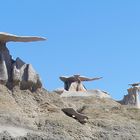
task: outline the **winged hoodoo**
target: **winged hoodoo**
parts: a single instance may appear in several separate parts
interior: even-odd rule
[[[131,84],[128,84],[133,87],[130,87],[128,90],[127,88],[128,94],[124,96],[123,100],[120,101],[121,104],[128,105],[133,107],[140,108],[140,97],[139,99],[140,85],[139,87],[140,83],[135,83]]]
[[[42,84],[40,80],[39,75],[36,73],[31,64],[27,64],[24,62],[19,58],[18,58],[15,60],[12,59],[12,57],[9,52],[8,48],[6,47],[6,43],[9,42],[26,42],[41,41],[46,40],[45,38],[32,36],[17,36],[12,34],[1,32],[0,33],[0,83],[5,85],[9,88],[12,89],[15,85],[19,85],[21,89],[29,89],[32,91],[38,89],[36,88],[41,88]]]
[[[64,89],[67,91],[87,91],[85,87],[82,83],[82,81],[92,81],[101,79],[103,77],[91,78],[90,78],[78,75],[74,75],[69,77],[64,76],[60,77],[60,81],[61,79],[64,83]]]

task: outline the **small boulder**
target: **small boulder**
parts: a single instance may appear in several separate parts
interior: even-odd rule
[[[70,117],[71,117],[77,120],[81,123],[83,124],[87,122],[88,118],[87,116],[78,112],[72,108],[63,108],[62,111],[67,115]]]

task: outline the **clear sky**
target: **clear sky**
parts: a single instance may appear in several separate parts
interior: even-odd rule
[[[103,76],[103,79],[98,81],[85,83],[88,89],[101,89],[109,92],[113,98],[118,99],[123,98],[123,95],[127,93],[128,84],[131,83],[140,81],[140,29],[140,0],[131,0],[1,0],[0,7],[0,31],[21,35],[34,35],[46,37],[49,39],[45,42],[25,43],[9,43],[8,46],[11,54],[14,58],[19,57],[27,63],[31,63],[40,75],[45,88],[51,90],[58,88],[63,87],[63,83],[59,80],[59,76],[66,75],[79,74],[91,77]]]

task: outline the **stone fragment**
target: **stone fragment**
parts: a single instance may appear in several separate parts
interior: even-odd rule
[[[79,121],[79,122],[83,124],[87,122],[88,118],[87,116],[78,112],[72,108],[63,108],[62,111],[67,115]]]

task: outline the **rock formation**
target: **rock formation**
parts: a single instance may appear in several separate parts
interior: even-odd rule
[[[78,112],[72,108],[63,108],[62,111],[67,115],[79,121],[79,122],[83,124],[87,122],[88,118],[87,116]]]
[[[126,106],[122,106],[118,103],[112,99],[108,98],[98,98],[93,96],[91,97],[82,97],[62,98],[57,94],[52,92],[48,92],[42,88],[39,90],[35,91],[35,94],[31,94],[30,90],[20,90],[18,86],[14,87],[12,91],[8,90],[7,86],[0,84],[0,140],[139,140],[140,136],[140,110],[133,108],[127,108]],[[85,124],[79,123],[78,119],[83,120],[87,120],[80,118],[81,115],[89,117]],[[73,108],[76,112],[71,112],[69,108]],[[77,112],[81,114],[77,116]],[[63,112],[65,108],[65,113]],[[67,112],[67,115],[64,114]],[[68,113],[70,113],[68,117]]]
[[[123,100],[119,102],[122,104],[127,105],[134,107],[139,108],[140,108],[140,101],[139,97],[140,87],[139,85],[140,83],[133,83],[135,84],[130,84],[132,87],[127,90],[128,92],[128,94],[124,96]]]
[[[103,77],[95,78],[89,78],[82,76],[78,75],[74,75],[69,77],[64,76],[60,77],[60,81],[61,79],[64,83],[64,89],[67,91],[83,91],[81,92],[87,91],[85,87],[82,83],[82,81],[92,81],[101,79]]]
[[[30,89],[31,91],[36,90],[36,89],[41,87],[42,85],[38,74],[36,73],[31,64],[27,64],[24,62],[19,58],[18,58],[15,60],[13,60],[11,55],[10,55],[9,51],[6,46],[6,43],[11,41],[14,42],[24,42],[41,41],[46,40],[45,38],[39,37],[22,36],[18,36],[11,34],[0,32],[0,83],[5,85],[10,89],[12,89],[15,85],[19,85],[21,89]]]

